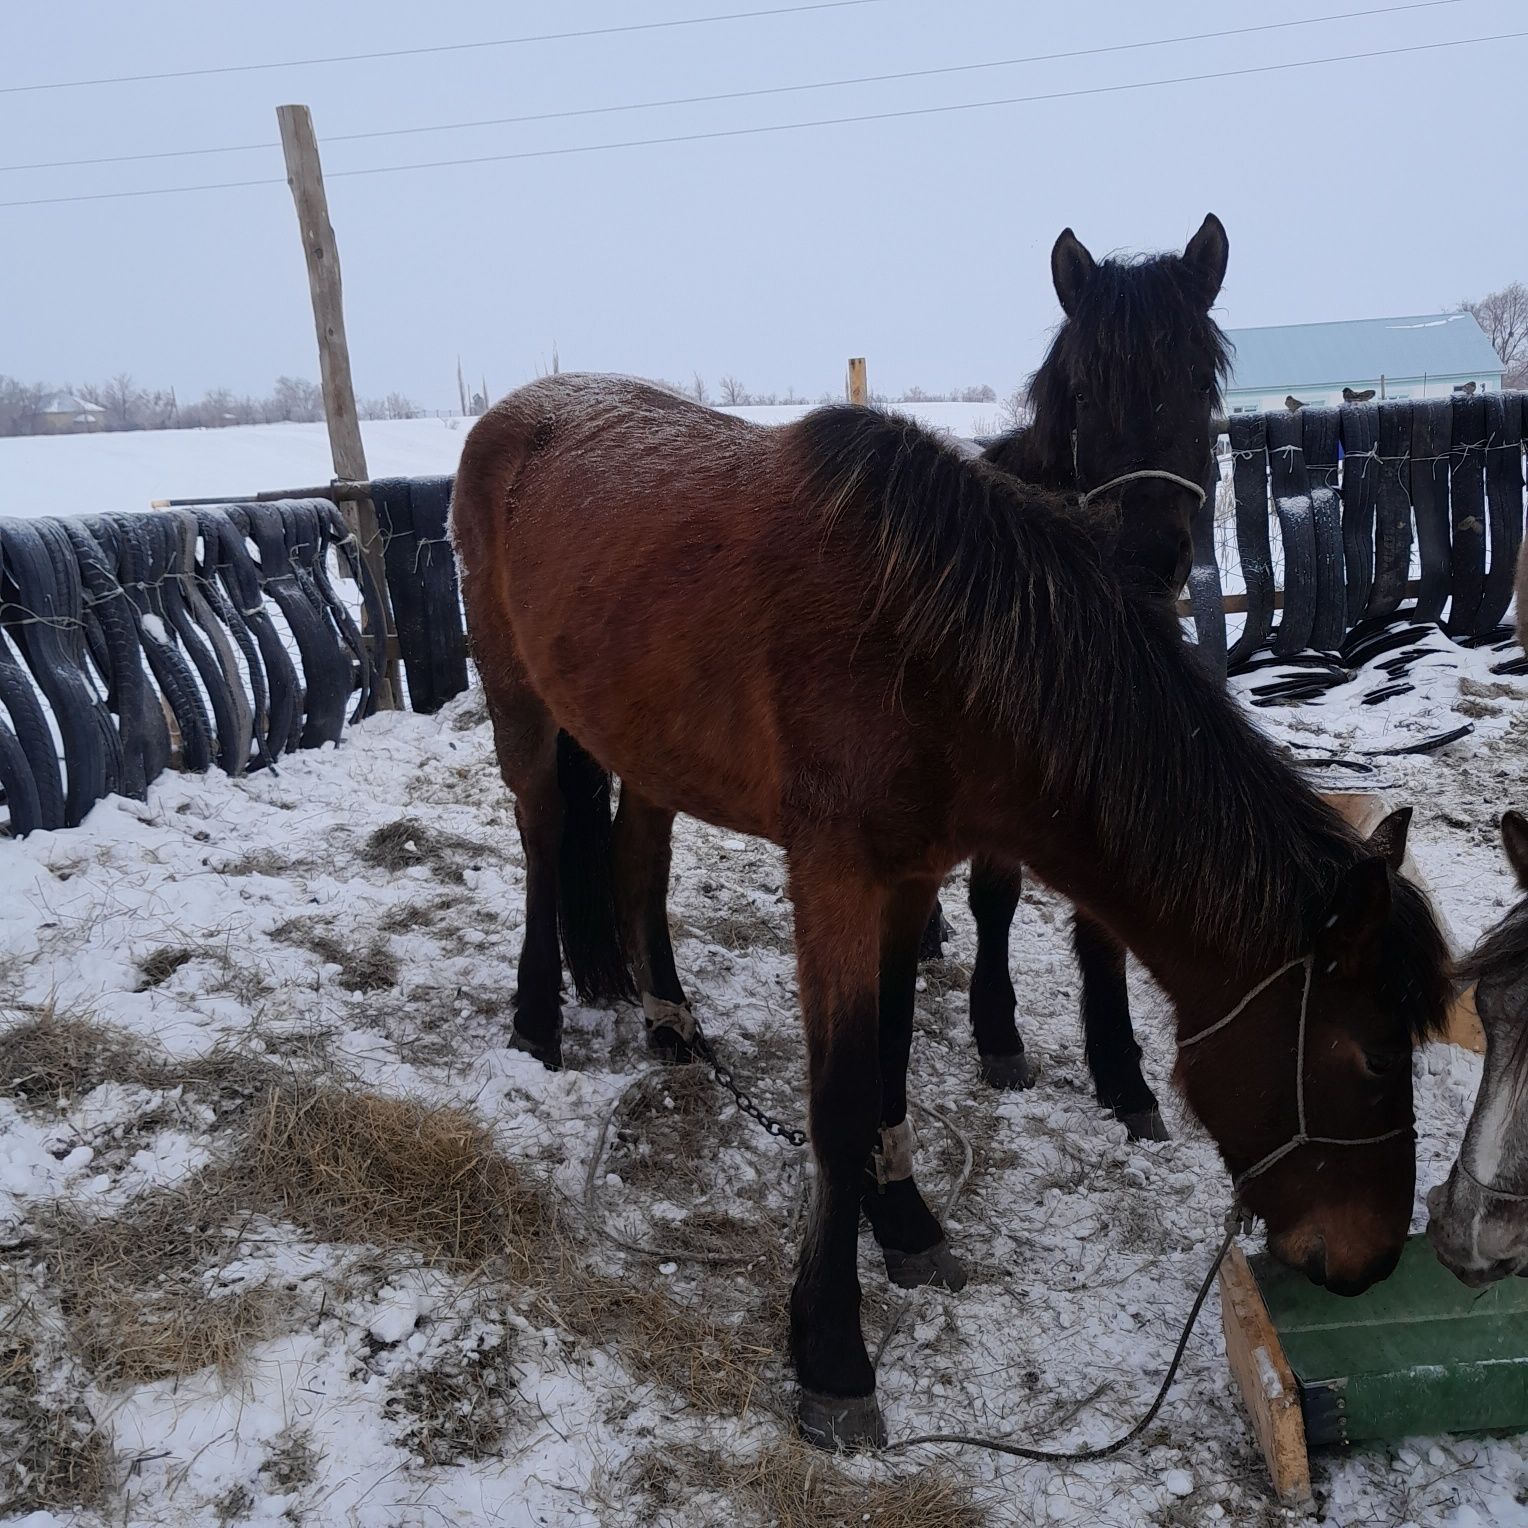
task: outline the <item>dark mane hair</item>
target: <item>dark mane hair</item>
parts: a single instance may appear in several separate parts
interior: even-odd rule
[[[1102,840],[1131,846],[1131,878],[1202,940],[1268,950],[1270,964],[1309,945],[1340,877],[1361,855],[1361,844],[1344,821],[1311,792],[1189,650],[1177,620],[1160,600],[1126,585],[1110,571],[1097,531],[1067,501],[1025,486],[981,460],[963,456],[911,422],[860,408],[834,406],[815,411],[796,426],[809,493],[833,523],[853,522],[853,538],[871,549],[878,565],[876,610],[894,614],[907,651],[949,670],[968,702],[1015,735],[1043,742],[1042,774],[1048,789],[1086,803]],[[1447,950],[1424,897],[1398,877],[1393,956],[1402,963],[1396,995],[1414,1029],[1435,1024]]]
[[[1460,983],[1522,983],[1528,989],[1528,898],[1525,898],[1481,938],[1475,948],[1458,962],[1455,973]],[[1528,1091],[1528,1010],[1524,1010],[1510,1037],[1494,1036],[1491,1043],[1508,1042],[1508,1067],[1520,1091]]]
[[[1070,436],[1076,420],[1072,378],[1086,375],[1095,394],[1094,403],[1112,418],[1125,418],[1140,402],[1133,392],[1154,377],[1165,384],[1168,367],[1181,368],[1189,356],[1209,368],[1218,405],[1220,382],[1229,371],[1231,346],[1227,336],[1205,310],[1203,297],[1180,255],[1161,254],[1131,259],[1111,258],[1100,261],[1081,292],[1076,313],[1062,323],[1027,389],[1034,420],[1022,431],[1024,454],[1047,482],[1071,482]],[[994,460],[1002,466],[1001,445],[989,449]]]

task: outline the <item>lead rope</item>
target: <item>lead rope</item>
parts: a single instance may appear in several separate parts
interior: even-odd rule
[[[1082,1463],[1110,1457],[1138,1438],[1160,1412],[1174,1381],[1211,1286],[1246,1216],[1240,1201],[1243,1184],[1264,1173],[1290,1153],[1307,1144],[1354,1146],[1376,1144],[1410,1132],[1410,1125],[1364,1138],[1336,1138],[1313,1136],[1308,1133],[1305,1102],[1304,1069],[1309,1001],[1313,982],[1314,954],[1309,953],[1291,960],[1253,987],[1225,1016],[1197,1034],[1179,1042],[1179,1051],[1195,1045],[1224,1029],[1248,1007],[1255,998],[1296,967],[1304,968],[1297,1046],[1297,1134],[1232,1180],[1235,1200],[1226,1217],[1223,1238],[1193,1302],[1165,1376],[1145,1414],[1128,1431],[1106,1445],[1076,1450],[1052,1451],[1016,1444],[1006,1440],[956,1433],[924,1434],[885,1445],[888,1452],[937,1443],[975,1447],[1037,1462]]]

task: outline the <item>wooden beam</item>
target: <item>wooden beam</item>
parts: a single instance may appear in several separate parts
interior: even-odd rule
[[[1233,1245],[1219,1271],[1223,1331],[1228,1360],[1263,1456],[1275,1491],[1285,1506],[1304,1509],[1312,1503],[1311,1475],[1298,1383],[1287,1361],[1262,1294],[1240,1248]]]
[[[335,475],[350,482],[365,481],[368,475],[356,406],[343,313],[341,274],[337,244],[329,216],[318,147],[308,106],[291,104],[276,107],[289,185],[294,199],[305,256],[318,345],[325,412]],[[394,632],[385,574],[384,548],[373,501],[364,498],[345,501],[342,508],[379,595],[384,620],[383,649]],[[385,709],[397,708],[401,694],[398,662],[388,658],[378,682],[378,704]]]
[[[869,398],[865,357],[849,358],[846,390],[847,400],[851,405],[868,406]]]

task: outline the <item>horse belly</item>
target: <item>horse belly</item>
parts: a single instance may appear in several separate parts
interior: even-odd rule
[[[737,831],[778,841],[780,784],[775,687],[768,677],[764,642],[743,636],[739,604],[713,585],[676,589],[662,571],[588,545],[557,569],[520,564],[528,579],[514,602],[516,640],[534,686],[557,722],[605,767],[658,805]]]

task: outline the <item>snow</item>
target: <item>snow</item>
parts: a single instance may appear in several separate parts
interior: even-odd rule
[[[154,500],[224,496],[235,499],[265,491],[314,487],[330,482],[333,474],[326,427],[321,423],[282,423],[218,429],[0,438],[0,516],[35,516],[147,509]],[[450,416],[361,423],[368,468],[373,477],[454,474],[471,419]],[[896,406],[897,411],[958,436],[999,433],[1003,427],[1000,404],[929,403]],[[763,424],[785,423],[800,417],[816,405],[752,406],[721,410]]]
[[[638,1010],[566,1008],[568,1069],[553,1075],[506,1044],[524,892],[518,846],[476,690],[436,717],[384,714],[351,731],[342,746],[291,756],[278,774],[162,778],[144,804],[109,798],[77,829],[0,844],[0,956],[10,1000],[95,1013],[179,1057],[225,1045],[280,1055],[317,1045],[358,1085],[471,1107],[492,1124],[502,1150],[577,1198],[601,1127],[623,1093],[651,1071]],[[656,1520],[629,1474],[656,1445],[701,1441],[742,1459],[780,1434],[770,1413],[704,1418],[509,1298],[484,1306],[459,1278],[379,1251],[318,1246],[290,1229],[250,1239],[222,1280],[290,1290],[287,1324],[255,1348],[239,1372],[88,1393],[122,1457],[137,1460],[131,1496],[141,1521],[211,1525],[235,1488],[248,1492],[250,1521],[632,1523]],[[1031,889],[1020,910],[1012,955],[1027,1042],[1042,1071],[1034,1091],[998,1096],[979,1087],[960,988],[925,980],[912,1068],[920,1177],[933,1200],[944,1195],[962,1160],[953,1124],[979,1141],[978,1164],[947,1225],[974,1277],[962,1294],[916,1290],[880,1364],[880,1393],[892,1436],[953,1427],[1069,1446],[1103,1442],[1138,1415],[1157,1384],[1224,1214],[1229,1188],[1213,1149],[1175,1101],[1165,1003],[1138,972],[1131,993],[1149,1071],[1176,1138],[1162,1146],[1134,1144],[1093,1105],[1075,1024],[1077,989],[1063,906]],[[1141,1445],[1117,1459],[1062,1472],[968,1451],[950,1455],[1000,1521],[1122,1524],[1269,1520],[1266,1488],[1224,1358],[1213,1297],[1162,1419]],[[681,821],[672,901],[678,961],[705,1022],[756,1097],[787,1120],[799,1115],[802,1062],[788,943],[781,860],[771,847]],[[198,1112],[165,1091],[111,1084],[42,1115],[0,1103],[0,1233],[53,1202],[115,1210],[194,1169],[213,1148]],[[1528,687],[1507,684],[1478,697],[1477,734],[1440,756],[1387,761],[1385,784],[1419,809],[1411,849],[1460,940],[1473,940],[1514,894],[1493,835],[1495,814],[1523,789]],[[1511,1522],[1528,1475],[1524,1439],[1444,1439],[1318,1461],[1328,1521]],[[658,1197],[621,1171],[640,1141],[607,1156],[598,1200],[616,1233],[655,1243],[694,1207],[747,1215],[761,1240],[788,1237],[803,1186],[803,1158],[721,1109],[737,1131],[719,1144],[696,1205],[682,1177]],[[506,1345],[515,1380],[507,1438],[491,1458],[427,1462],[408,1443],[395,1395],[418,1366]],[[1435,723],[1484,672],[1482,654],[1465,654],[1409,710],[1332,706],[1257,714],[1274,731],[1337,747]],[[1419,1198],[1448,1172],[1480,1075],[1476,1057],[1435,1046],[1418,1058]],[[349,992],[339,971],[279,934],[294,916],[317,918],[344,945],[383,937],[401,965],[397,990]],[[423,865],[389,875],[361,859],[366,834],[405,817],[463,840],[457,881]],[[681,1302],[706,1298],[708,1274],[678,1257],[646,1263],[610,1253],[609,1270],[628,1280],[657,1280]],[[162,984],[139,991],[137,961],[168,942],[197,952]],[[884,1273],[867,1243],[860,1266],[872,1349],[884,1324]],[[286,1486],[271,1463],[298,1433],[312,1450],[312,1477]],[[975,931],[952,887],[952,970],[970,970]],[[730,1516],[715,1501],[692,1500],[656,1519],[691,1528]],[[742,946],[717,931],[718,918],[751,919],[767,932]]]

